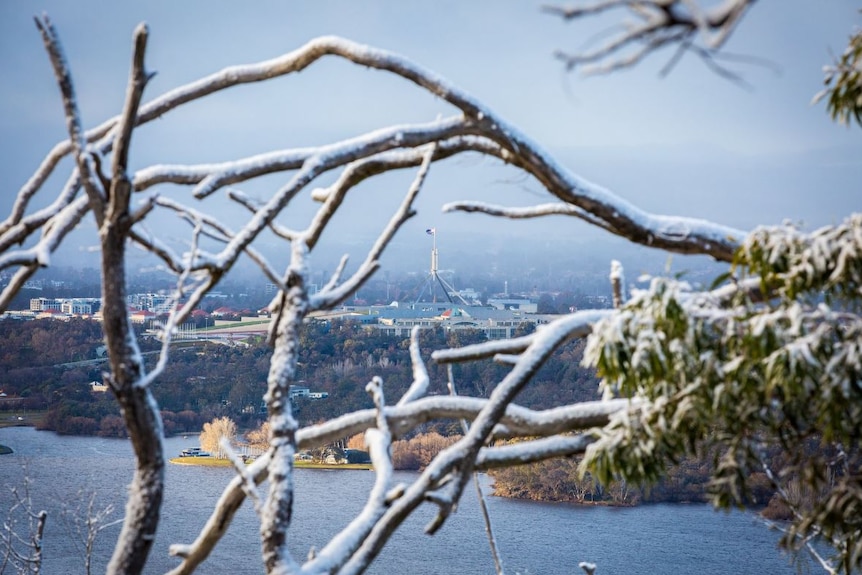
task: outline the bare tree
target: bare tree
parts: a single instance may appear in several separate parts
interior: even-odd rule
[[[16,271],[0,297],[1,310],[89,212],[98,226],[102,262],[104,331],[111,367],[105,378],[121,407],[135,452],[136,467],[121,531],[108,570],[112,573],[139,573],[144,567],[158,522],[164,486],[162,427],[151,384],[168,365],[172,335],[206,294],[243,258],[250,258],[277,288],[269,337],[273,350],[265,396],[270,434],[267,452],[247,467],[240,466],[195,540],[170,547],[181,562],[171,573],[192,573],[211,552],[246,496],[255,499],[260,518],[261,557],[266,573],[363,573],[407,517],[423,504],[435,505],[438,513],[426,530],[433,534],[451,514],[475,471],[585,452],[590,469],[601,479],[653,477],[666,459],[687,448],[686,438],[702,437],[715,424],[743,439],[750,428],[735,429],[727,421],[741,421],[733,407],[750,407],[743,415],[759,414],[780,399],[774,379],[750,380],[756,391],[734,390],[730,380],[739,376],[748,348],[727,349],[721,364],[710,364],[709,349],[725,350],[722,334],[732,339],[740,309],[752,323],[771,311],[764,301],[786,301],[788,318],[794,301],[803,308],[802,329],[769,332],[782,349],[792,348],[822,326],[833,327],[810,354],[822,360],[844,358],[817,382],[857,406],[858,370],[846,345],[858,343],[860,319],[855,311],[826,313],[802,295],[837,285],[845,299],[856,302],[862,248],[854,252],[861,224],[859,216],[827,238],[769,229],[754,235],[706,220],[650,213],[569,171],[532,140],[475,98],[433,73],[400,56],[336,37],[322,37],[273,60],[228,68],[142,103],[148,75],[144,63],[148,31],[143,24],[136,29],[126,101],[119,115],[90,130],[82,129],[71,73],[56,32],[46,17],[37,20],[61,91],[70,139],[57,144],[19,194],[10,215],[0,225],[0,268]],[[415,212],[414,202],[433,163],[468,151],[504,161],[538,181],[553,201],[524,209],[461,201],[444,209],[522,218],[564,213],[636,243],[677,253],[708,255],[753,274],[710,292],[693,292],[683,284],[656,280],[651,288],[624,303],[621,289],[617,309],[577,311],[525,337],[435,352],[432,359],[446,364],[492,357],[511,368],[487,399],[427,395],[429,380],[414,331],[412,339],[413,382],[397,403],[388,404],[380,378],[367,385],[376,407],[301,429],[292,414],[288,387],[296,378],[300,326],[310,313],[334,308],[371,277],[392,237]],[[325,58],[334,58],[401,77],[451,106],[454,114],[425,123],[393,126],[324,145],[282,150],[221,163],[149,166],[130,173],[128,161],[134,129],[221,90],[300,72]],[[294,453],[364,431],[376,479],[360,514],[319,551],[304,559],[291,556],[287,546],[292,522]],[[356,270],[346,276],[346,257],[319,293],[309,293],[309,257],[348,193],[359,183],[384,172],[416,168],[412,184]],[[162,331],[163,347],[155,368],[146,372],[125,307],[125,257],[131,243],[153,254],[176,275],[175,301],[187,301],[172,311]],[[589,358],[605,377],[606,399],[536,412],[514,404],[516,396],[559,345],[570,339],[590,336]],[[440,417],[468,420],[464,436],[433,459],[411,485],[394,484],[390,454],[392,442],[423,423]],[[188,225],[189,239],[184,254],[146,231],[142,224],[157,213],[173,213]],[[30,203],[66,155],[75,160],[65,186],[45,209],[31,210]],[[298,194],[309,191],[321,205],[305,229],[290,229],[279,222]],[[249,217],[239,229],[230,229],[207,212],[208,201],[221,189]],[[272,173],[287,173],[287,182],[260,203],[231,187]],[[254,246],[269,232],[289,246],[290,264],[277,270]],[[834,432],[853,446],[862,428],[858,406]],[[159,194],[160,184],[184,185],[190,192],[180,199]],[[711,412],[708,391],[721,384],[727,393]],[[822,401],[803,413],[806,422],[830,412]],[[338,174],[331,185],[313,188],[321,175]],[[489,446],[496,437],[523,438],[517,443]],[[758,422],[768,431],[787,423],[778,419]],[[854,541],[840,550],[858,564]],[[268,479],[268,493],[258,498],[257,485]],[[797,255],[816,247],[820,260]],[[623,271],[615,266],[613,276],[621,287]],[[853,535],[851,522],[844,522],[841,533]],[[806,374],[792,380],[807,389]],[[130,207],[133,195],[141,199],[138,210]],[[750,345],[760,341],[753,324]],[[846,275],[829,276],[829,265]]]
[[[41,572],[44,527],[47,519],[47,511],[38,510],[31,497],[30,488],[31,479],[25,476],[21,487],[4,486],[10,497],[11,502],[0,530],[0,572],[6,572],[7,568],[23,574],[37,574]]]
[[[221,447],[221,441],[226,440],[229,444],[235,440],[237,430],[235,422],[227,417],[220,417],[204,424],[200,439],[201,446],[203,450],[216,454],[218,458],[224,458],[226,455]]]
[[[247,433],[246,436],[250,446],[257,449],[261,449],[265,450],[269,448],[270,427],[269,423],[265,420],[258,429],[253,430]]]
[[[92,563],[96,541],[101,532],[123,522],[122,519],[110,519],[115,511],[113,505],[109,504],[104,507],[97,507],[97,494],[93,492],[87,493],[81,489],[74,500],[63,503],[61,515],[61,520],[65,525],[79,549],[84,563],[84,574],[90,575],[92,571]]]

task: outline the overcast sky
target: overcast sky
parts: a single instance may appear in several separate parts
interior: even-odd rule
[[[848,0],[761,0],[733,36],[727,51],[766,59],[781,72],[754,65],[734,65],[752,87],[746,90],[715,75],[694,57],[685,57],[667,78],[657,74],[671,54],[664,51],[633,70],[589,79],[566,71],[552,56],[555,49],[584,49],[614,20],[590,20],[580,24],[565,23],[540,11],[540,2],[470,1],[215,2],[197,0],[132,2],[46,0],[39,3],[0,1],[0,169],[4,182],[0,205],[6,214],[16,192],[65,131],[59,94],[31,16],[44,10],[51,16],[62,38],[76,84],[85,126],[92,127],[121,110],[133,29],[140,20],[151,26],[147,66],[158,73],[147,89],[145,100],[225,66],[267,59],[294,49],[317,35],[334,34],[401,53],[469,91],[545,147],[570,169],[644,208],[661,213],[698,216],[745,229],[790,219],[814,226],[836,222],[862,207],[862,130],[832,124],[822,106],[809,103],[822,84],[822,66],[843,49],[852,30],[860,23],[858,3]],[[281,148],[324,143],[395,123],[428,121],[452,111],[405,82],[336,61],[326,61],[292,78],[233,90],[162,118],[136,135],[131,153],[136,168],[156,163],[217,161]],[[561,216],[544,222],[494,222],[482,215],[440,215],[440,204],[456,199],[475,199],[519,205],[548,200],[537,184],[487,160],[470,157],[433,169],[416,217],[398,240],[411,243],[427,227],[437,227],[442,251],[448,238],[477,233],[477,246],[506,229],[505,237],[542,237],[557,245],[603,235]],[[336,243],[369,236],[396,205],[412,174],[401,174],[359,191],[331,237]],[[261,198],[285,180],[279,176],[249,187]],[[298,207],[287,220],[298,225],[308,212]]]

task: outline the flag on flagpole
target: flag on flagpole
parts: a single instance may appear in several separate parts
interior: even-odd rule
[[[429,228],[425,230],[428,235],[432,235],[432,236],[436,234],[436,228]]]

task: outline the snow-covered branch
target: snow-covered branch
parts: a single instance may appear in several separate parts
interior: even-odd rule
[[[605,425],[613,413],[634,407],[628,399],[579,403],[542,411],[535,411],[513,404],[508,405],[503,416],[491,435],[492,439],[551,437],[566,433],[586,430]],[[394,439],[402,436],[424,423],[435,420],[452,419],[474,420],[487,404],[489,400],[459,396],[436,396],[414,400],[404,405],[385,407],[385,417]],[[183,564],[171,571],[171,575],[190,574],[208,555],[225,532],[234,514],[244,500],[243,478],[236,477],[227,485],[212,514],[195,542],[189,545],[173,545],[171,553],[185,558]],[[301,450],[313,449],[368,430],[378,423],[381,412],[377,409],[369,409],[344,415],[316,425],[299,429],[296,434],[296,449]],[[535,461],[522,450],[501,447],[480,450],[477,469],[498,468],[504,461]],[[566,439],[552,444],[537,443],[538,452],[546,457],[579,453],[587,439]],[[266,480],[271,459],[270,453],[266,453],[249,465],[247,473],[259,484]]]
[[[398,402],[399,406],[406,405],[425,396],[430,382],[430,379],[424,362],[422,358],[419,343],[420,327],[414,326],[411,331],[410,342],[410,353],[413,375],[413,379],[411,385]]]
[[[561,435],[503,445],[494,447],[485,447],[480,450],[476,462],[476,468],[482,470],[519,465],[546,460],[551,458],[578,455],[583,454],[587,447],[596,439],[590,434],[580,434],[578,435]]]
[[[41,34],[46,51],[48,53],[61,94],[70,141],[81,182],[88,196],[99,227],[101,227],[105,213],[105,197],[108,192],[107,185],[101,177],[98,183],[90,167],[90,158],[86,148],[86,143],[76,97],[70,71],[57,33],[47,16],[35,19],[36,25]],[[28,196],[26,192],[21,196]]]
[[[314,295],[310,300],[311,310],[329,309],[347,298],[349,294],[355,292],[376,270],[379,266],[379,258],[396,233],[406,221],[416,214],[412,206],[423,184],[431,164],[435,147],[433,144],[425,153],[424,159],[404,199],[367,254],[366,258],[355,273],[338,287],[333,287]],[[317,224],[323,226],[328,218],[317,219]],[[329,210],[329,205],[324,205],[320,210]],[[313,235],[316,230],[312,227],[310,231]]]
[[[464,138],[439,146],[440,157],[468,148],[499,157],[532,175],[551,193],[592,223],[635,242],[684,253],[705,253],[727,261],[744,232],[701,220],[657,215],[644,212],[607,190],[576,176],[556,163],[549,154],[474,98],[436,75],[399,56],[338,38],[324,37],[313,41],[294,52],[266,62],[230,68],[168,93],[141,107],[137,120],[139,125],[204,96],[239,84],[259,81],[302,70],[325,55],[334,55],[355,63],[396,74],[435,94],[461,111],[464,116],[422,127],[386,129],[337,144],[320,148],[301,148],[257,156],[242,161],[200,166],[157,166],[140,171],[134,178],[134,188],[141,190],[162,181],[196,186],[195,194],[202,197],[222,186],[274,171],[300,170],[290,184],[278,192],[249,224],[248,230],[239,233],[235,242],[218,257],[218,264],[226,266],[259,231],[271,223],[275,213],[283,209],[292,197],[319,174],[354,161],[372,157],[388,149],[416,147],[436,141],[441,142],[462,136],[478,135],[477,139]],[[116,118],[77,139],[89,142],[102,138],[95,148],[102,149],[114,138]],[[55,161],[46,162],[22,190],[21,197],[26,196],[48,176]],[[51,155],[68,153],[68,146],[58,145]]]
[[[562,203],[556,203],[542,204],[525,207],[509,207],[494,205],[475,201],[473,202],[454,202],[446,204],[442,208],[444,212],[462,211],[467,213],[476,212],[494,216],[512,219],[528,219],[544,217],[551,215],[563,215],[574,216],[608,231],[614,231],[601,220],[594,217],[589,213],[573,205]]]
[[[127,503],[124,523],[108,568],[113,572],[140,572],[145,565],[158,523],[164,485],[163,432],[158,407],[147,386],[142,384],[145,377],[143,362],[129,320],[125,296],[125,269],[126,245],[132,223],[129,207],[131,189],[126,167],[132,127],[147,79],[143,66],[147,35],[146,26],[140,26],[135,30],[131,70],[120,133],[114,141],[112,174],[109,182],[101,172],[101,159],[87,150],[70,71],[56,31],[46,16],[36,20],[60,90],[75,163],[91,209],[98,225],[102,260],[102,313],[106,344],[111,371],[106,378],[120,405],[136,457],[136,467]],[[68,217],[45,225],[48,230],[58,230],[63,235],[73,228],[84,212],[83,207],[75,210],[77,200],[60,211]],[[91,160],[95,170],[90,169]]]
[[[249,257],[276,287],[269,341],[274,347],[264,396],[270,425],[270,450],[231,480],[195,542],[170,548],[183,562],[173,573],[190,573],[207,557],[254,486],[268,480],[270,489],[259,505],[263,564],[269,573],[363,572],[413,510],[430,501],[439,511],[428,531],[438,529],[457,505],[468,480],[479,470],[578,454],[599,465],[604,476],[632,470],[647,478],[663,454],[650,449],[685,450],[681,437],[701,436],[721,409],[737,417],[726,426],[776,424],[782,441],[793,440],[789,418],[771,403],[777,392],[805,406],[819,402],[827,418],[809,426],[855,441],[858,434],[842,418],[854,422],[862,325],[853,307],[833,309],[814,301],[846,303],[859,297],[862,218],[855,216],[844,225],[806,236],[791,230],[761,230],[753,235],[707,220],[650,213],[562,166],[551,154],[465,91],[401,56],[334,37],[320,38],[273,60],[228,68],[144,103],[146,27],[136,29],[130,78],[122,114],[84,133],[68,66],[49,20],[38,21],[63,97],[69,140],[57,145],[21,191],[9,217],[0,226],[0,269],[18,268],[0,298],[2,309],[91,209],[99,227],[102,256],[104,323],[112,372],[106,377],[119,401],[135,447],[137,466],[124,528],[111,565],[114,570],[141,571],[157,524],[163,485],[162,428],[151,384],[168,366],[170,335],[242,257]],[[628,300],[621,269],[614,267],[615,309],[579,311],[544,325],[528,336],[433,352],[432,360],[443,365],[492,358],[509,366],[488,399],[455,396],[427,396],[432,379],[420,352],[417,329],[411,335],[412,384],[395,405],[386,405],[380,378],[368,384],[376,407],[300,429],[290,403],[290,384],[296,381],[301,327],[312,311],[332,309],[371,277],[395,234],[415,213],[416,200],[432,163],[466,152],[496,158],[535,178],[552,200],[524,208],[501,207],[478,201],[455,202],[444,209],[512,218],[571,215],[633,242],[681,253],[706,254],[750,272],[715,290],[695,293],[684,283],[658,279]],[[327,55],[398,76],[451,105],[455,114],[430,122],[385,127],[323,145],[285,149],[220,163],[151,166],[128,174],[130,147],[136,127],[218,91],[302,71]],[[293,457],[297,450],[318,446],[365,431],[377,476],[364,510],[315,556],[301,564],[287,550],[294,494]],[[726,0],[710,11],[689,0],[605,1],[560,13],[569,19],[621,7],[636,12],[641,22],[586,57],[585,62],[634,62],[664,44],[677,43],[714,57],[753,0]],[[369,177],[407,168],[418,168],[413,182],[354,273],[346,273],[346,256],[319,293],[309,294],[311,256],[350,191]],[[130,324],[125,299],[125,250],[130,240],[161,259],[176,276],[174,307],[164,326],[164,345],[156,367],[147,374]],[[543,412],[515,405],[515,398],[563,342],[588,335],[587,360],[603,374],[607,401],[564,404]],[[436,419],[463,419],[465,436],[439,454],[409,486],[392,486],[391,442]],[[248,219],[229,228],[204,208],[216,191],[272,173],[284,173],[284,184],[259,203],[230,188],[226,194]],[[155,212],[174,212],[190,227],[184,254],[148,232],[147,223]],[[62,157],[72,153],[75,167],[53,203],[28,215],[27,207]],[[305,228],[289,229],[278,223],[301,192],[322,203]],[[291,248],[288,268],[276,268],[261,254],[260,239],[270,230]],[[160,184],[185,185],[186,200],[168,199],[157,189]],[[769,342],[749,354],[743,344],[760,338]],[[129,209],[133,192],[146,199],[136,212]],[[111,154],[110,175],[102,174],[102,160]],[[758,379],[771,382],[767,391],[755,386]],[[640,41],[641,51],[622,53]],[[798,386],[780,383],[788,374]],[[508,437],[517,443],[491,445]],[[800,293],[812,298],[791,302]]]
[[[58,211],[42,229],[42,236],[36,245],[31,248],[9,252],[0,256],[0,269],[18,265],[18,269],[13,275],[9,282],[0,293],[0,311],[5,311],[11,301],[23,287],[25,283],[39,268],[48,266],[51,260],[51,255],[62,243],[67,234],[74,229],[89,210],[90,205],[87,197],[81,197]]]

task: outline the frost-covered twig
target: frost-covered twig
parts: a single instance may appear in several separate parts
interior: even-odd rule
[[[231,444],[231,440],[226,436],[222,436],[219,440],[219,446],[221,453],[224,453],[230,462],[241,481],[242,489],[246,496],[251,499],[256,513],[259,517],[261,514],[262,503],[256,489],[256,482],[254,476],[250,471],[243,460],[236,452]]]
[[[49,205],[26,217],[21,218],[18,222],[0,229],[0,253],[4,253],[14,245],[22,243],[33,233],[52,222],[59,213],[75,199],[82,185],[76,168],[69,177],[56,199]],[[0,269],[6,268],[5,264],[0,264]]]
[[[544,217],[551,215],[563,215],[574,216],[600,228],[613,232],[615,231],[608,223],[594,216],[588,212],[576,206],[565,203],[555,203],[541,204],[525,207],[507,207],[473,201],[460,201],[446,204],[442,207],[442,212],[454,212],[459,211],[469,213],[477,212],[489,215],[511,219],[528,219]]]
[[[90,209],[88,198],[80,197],[63,208],[51,220],[49,225],[45,225],[42,230],[42,238],[31,248],[6,254],[0,259],[4,263],[3,267],[16,265],[20,268],[15,272],[9,282],[0,293],[0,311],[5,311],[11,301],[20,291],[28,279],[41,267],[47,266],[55,250],[59,248],[65,238],[78,224]]]
[[[676,45],[679,49],[666,67],[672,67],[682,52],[689,50],[694,52],[723,75],[736,80],[739,76],[715,62],[715,56],[722,48],[746,12],[757,0],[725,0],[707,9],[695,0],[598,0],[591,3],[576,2],[569,6],[550,5],[544,10],[568,20],[579,19],[615,9],[624,10],[636,19],[623,24],[621,31],[591,51],[576,53],[557,52],[557,56],[570,69],[580,65],[585,73],[606,73],[635,65],[649,55],[666,46]]]
[[[502,559],[499,552],[493,530],[493,527],[484,494],[479,480],[478,473],[473,471],[473,482],[475,487],[480,508],[490,549],[494,562],[497,575],[503,575],[504,571],[503,566]],[[447,367],[448,385],[449,392],[451,396],[457,396],[452,365],[450,363]],[[462,433],[466,435],[469,430],[469,425],[465,419],[461,419],[460,424],[462,429]]]
[[[228,189],[228,197],[241,205],[254,214],[259,207],[250,198],[240,191],[235,189]],[[278,237],[289,242],[296,238],[300,233],[286,228],[273,221],[269,226],[272,232]]]
[[[311,575],[334,572],[354,554],[393,499],[398,497],[403,490],[402,484],[392,489],[393,471],[391,456],[392,435],[387,420],[382,380],[376,376],[365,388],[374,400],[376,416],[376,427],[367,429],[365,437],[375,474],[375,482],[369,493],[368,500],[360,513],[339,533],[330,540],[325,547],[302,567],[302,572]]]
[[[199,234],[205,234],[210,238],[225,244],[236,233],[218,220],[218,219],[200,211],[163,197],[159,197],[153,201],[158,205],[173,210],[189,221],[196,230],[200,226]],[[193,271],[204,272],[219,279],[226,270],[213,266],[208,265],[212,260],[211,256],[198,249],[192,249],[185,258],[186,263],[178,266],[177,273],[189,273]],[[279,286],[283,286],[283,281],[277,272],[271,267],[266,258],[251,245],[246,247],[245,252],[260,269],[269,281]],[[190,313],[198,302],[198,297],[203,297],[203,293],[198,296],[193,296],[195,301],[187,308],[186,314]],[[204,262],[203,266],[198,262]]]
[[[443,364],[476,360],[492,357],[498,354],[517,354],[527,349],[534,338],[534,334],[504,340],[496,340],[443,350],[438,350],[432,353],[432,358],[435,362]]]
[[[415,215],[413,204],[423,184],[431,164],[435,148],[433,144],[425,152],[425,156],[421,165],[402,202],[367,254],[365,259],[354,274],[340,285],[320,292],[311,297],[310,303],[311,309],[316,310],[329,309],[347,298],[350,293],[354,293],[376,270],[379,266],[379,258],[396,233],[407,220]]]
[[[614,259],[611,263],[611,268],[610,279],[612,288],[613,306],[615,309],[619,309],[625,301],[625,280],[624,271],[621,263]]]
[[[557,407],[541,411],[536,411],[513,404],[508,405],[499,423],[494,429],[491,438],[533,436],[545,436],[604,425],[612,414],[632,406],[631,400],[618,399],[607,401],[591,401]],[[425,422],[441,419],[465,419],[472,422],[485,407],[489,400],[480,398],[435,396],[415,400],[402,406],[387,407],[387,418],[396,437],[401,437],[406,432]],[[307,449],[362,432],[374,423],[375,414],[373,410],[363,410],[341,416],[320,424],[301,429],[296,434],[299,449]]]
[[[90,204],[100,229],[105,216],[105,197],[109,192],[104,182],[97,182],[95,177],[90,168],[90,162],[86,147],[86,142],[70,71],[57,33],[46,14],[41,18],[35,18],[36,25],[42,37],[45,48],[48,54],[60,89],[69,136],[75,161],[82,184],[88,195]]]
[[[513,404],[508,405],[504,415],[492,434],[494,438],[546,436],[605,425],[613,413],[633,406],[629,400],[610,400],[579,403],[542,411],[536,411]],[[386,419],[395,438],[429,421],[445,419],[461,419],[474,420],[489,400],[469,397],[436,396],[418,399],[402,406],[386,407]],[[233,516],[245,497],[239,477],[234,479],[226,486],[210,518],[193,544],[171,546],[171,553],[185,558],[184,563],[173,571],[171,575],[190,574],[206,557],[226,530]],[[368,409],[337,417],[323,423],[299,429],[296,434],[297,450],[312,449],[367,430],[376,424],[379,413],[377,409]],[[526,461],[528,454],[501,447],[482,449],[476,469],[499,467],[502,462]],[[550,457],[582,452],[582,447],[576,441],[568,440],[541,448],[538,452]],[[272,452],[267,452],[258,457],[247,469],[259,485],[267,478]]]
[[[782,533],[785,538],[794,541],[796,545],[803,547],[812,558],[830,575],[836,575],[838,570],[833,562],[822,555],[815,545],[818,540],[826,540],[835,548],[840,548],[841,542],[828,536],[815,526],[812,526],[812,533],[806,536],[777,523],[763,519],[770,527]],[[782,482],[776,476],[762,449],[757,449],[763,471],[778,496],[787,507],[793,515],[796,521],[802,521],[804,516],[797,502],[790,495]]]
[[[213,509],[212,513],[195,541],[191,544],[172,544],[169,549],[169,554],[183,558],[183,562],[178,566],[169,572],[169,575],[187,575],[193,572],[206,558],[227,530],[236,512],[244,500],[246,495],[243,486],[244,479],[236,475],[226,487]],[[266,478],[269,465],[271,461],[271,452],[267,452],[259,457],[248,466],[247,475],[253,477],[256,484],[262,483]]]
[[[402,406],[422,397],[426,394],[430,380],[424,361],[421,356],[419,344],[419,336],[420,330],[419,326],[415,326],[411,329],[410,344],[409,348],[413,375],[412,383],[399,401],[397,405]]]
[[[0,529],[0,572],[5,572],[7,566],[12,568],[19,573],[31,573],[35,575],[41,574],[44,529],[47,518],[47,511],[36,511],[30,493],[30,486],[31,480],[25,473],[23,477],[23,484],[21,488],[4,486],[4,490],[8,487],[11,500],[6,516]],[[22,517],[24,522],[23,527],[21,523]]]
[[[82,545],[81,552],[84,563],[84,571],[86,575],[90,575],[95,543],[98,536],[101,532],[122,523],[123,519],[108,520],[115,510],[113,505],[109,504],[99,509],[96,508],[96,491],[87,494],[81,489],[73,501],[63,503],[61,517],[69,532],[74,537],[76,545]]]
[[[344,568],[345,573],[356,573],[375,558],[393,531],[426,499],[432,499],[438,506],[438,516],[425,528],[432,532],[441,526],[460,496],[465,482],[472,474],[479,451],[488,439],[514,397],[557,346],[570,336],[577,333],[587,334],[599,316],[589,312],[577,312],[568,317],[548,325],[536,335],[531,345],[524,353],[524,357],[495,388],[486,404],[475,419],[468,434],[438,455],[427,467],[417,480],[387,509],[355,556]],[[445,492],[438,491],[445,486]]]
[[[575,435],[558,435],[498,446],[482,448],[476,460],[476,468],[483,470],[520,465],[541,461],[557,457],[564,457],[583,454],[588,446],[594,442],[595,438],[589,433]]]

